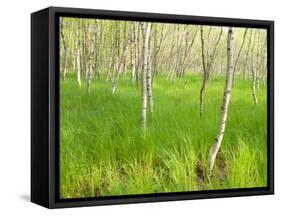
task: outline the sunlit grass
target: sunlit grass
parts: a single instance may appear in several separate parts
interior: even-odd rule
[[[115,95],[111,95],[111,83],[104,80],[93,80],[92,93],[87,96],[85,82],[80,90],[74,77],[70,77],[65,81],[61,81],[60,98],[60,194],[61,198],[93,197],[101,196],[186,191],[237,188],[260,187],[266,186],[267,178],[266,165],[266,138],[266,87],[262,85],[258,91],[259,106],[255,105],[251,92],[251,81],[237,80],[232,91],[227,124],[225,134],[212,179],[207,182],[206,173],[208,152],[215,138],[219,116],[219,109],[223,95],[224,83],[224,77],[219,77],[211,80],[207,86],[203,118],[199,117],[199,95],[201,83],[201,76],[191,75],[184,79],[178,79],[172,82],[162,78],[156,77],[153,84],[154,100],[154,115],[148,114],[147,133],[143,134],[140,127],[140,113],[141,101],[140,87],[130,85],[129,79],[122,78],[118,83],[118,88]]]

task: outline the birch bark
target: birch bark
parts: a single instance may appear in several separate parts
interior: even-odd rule
[[[144,39],[143,42],[143,68],[141,81],[142,86],[141,99],[141,125],[144,130],[146,130],[146,119],[147,101],[147,76],[149,56],[149,38],[151,26],[151,23],[141,23],[143,32]]]
[[[220,119],[219,122],[218,131],[215,140],[215,142],[211,148],[209,152],[209,176],[213,175],[212,174],[215,161],[216,157],[221,145],[223,138],[227,119],[229,102],[230,100],[232,83],[233,73],[233,32],[232,27],[229,27],[227,41],[227,70],[225,86],[223,99],[221,107]]]
[[[77,38],[77,53],[76,57],[77,63],[77,81],[80,88],[81,88],[81,69],[80,60],[81,56],[80,49],[80,26],[79,28],[80,23],[78,23]]]

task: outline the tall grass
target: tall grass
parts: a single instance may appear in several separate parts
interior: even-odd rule
[[[116,95],[111,94],[111,85],[104,80],[94,80],[91,94],[87,96],[85,84],[79,89],[74,77],[70,77],[65,81],[60,80],[60,198],[92,197],[118,195],[154,193],[184,191],[258,187],[266,186],[267,180],[267,154],[266,87],[262,85],[258,91],[259,106],[255,105],[251,93],[251,82],[246,80],[237,80],[232,92],[226,129],[221,149],[215,166],[214,175],[210,181],[206,181],[206,172],[208,152],[210,147],[213,143],[217,131],[220,107],[224,88],[224,78],[216,77],[208,83],[205,100],[204,112],[201,120],[199,114],[199,94],[201,82],[201,76],[191,75],[186,79],[180,79],[172,82],[160,77],[156,77],[153,84],[154,102],[154,115],[148,114],[147,131],[144,136],[140,127],[140,87],[130,85],[130,81],[125,78],[119,81]]]

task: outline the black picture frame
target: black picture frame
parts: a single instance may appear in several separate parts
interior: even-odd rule
[[[50,7],[31,14],[31,201],[48,208],[56,208],[101,205],[132,203],[151,202],[213,198],[274,194],[274,21],[239,19],[208,17],[133,12],[100,10],[54,7]],[[263,28],[267,29],[268,37],[267,46],[268,52],[267,65],[268,69],[267,114],[268,149],[267,154],[267,162],[268,178],[267,187],[259,188],[231,189],[219,190],[184,192],[153,194],[114,196],[110,197],[87,198],[59,199],[59,101],[59,16],[72,17],[99,18],[110,19],[175,23],[242,27]]]

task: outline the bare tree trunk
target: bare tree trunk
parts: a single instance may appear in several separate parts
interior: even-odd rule
[[[124,68],[124,66],[126,59],[128,51],[129,45],[130,45],[131,35],[130,37],[132,29],[131,27],[128,34],[128,37],[125,43],[124,48],[123,54],[121,58],[120,63],[119,63],[116,75],[113,79],[112,84],[112,94],[115,94],[117,87],[117,82],[120,76],[122,69],[122,65]]]
[[[116,31],[117,33],[116,27],[117,27],[116,23],[112,23],[111,28],[111,49],[110,54],[109,69],[107,74],[106,81],[109,81],[109,79],[112,79],[112,75],[114,71],[115,67],[116,60],[115,56],[116,56],[115,54],[117,50],[115,49],[117,48],[116,43],[117,42],[116,40],[117,36]],[[115,30],[114,28],[115,26]]]
[[[136,45],[137,47],[136,40],[136,24],[135,22],[131,25],[133,25],[133,32],[131,36],[132,37],[131,42],[131,84],[133,84],[136,78]]]
[[[258,105],[258,100],[256,94],[256,84],[257,78],[256,71],[253,67],[252,69],[252,94],[255,104]]]
[[[246,79],[246,70],[248,63],[248,59],[250,51],[251,44],[252,40],[252,34],[253,30],[251,28],[250,33],[249,40],[246,53],[245,61],[243,71],[243,78]]]
[[[203,68],[203,80],[202,85],[200,91],[200,116],[201,118],[203,113],[204,107],[204,98],[206,86],[209,79],[210,74],[213,63],[216,53],[218,45],[221,39],[222,33],[222,28],[221,26],[220,32],[217,39],[213,49],[211,53],[210,54],[209,45],[209,40],[211,32],[211,26],[208,33],[208,40],[206,55],[205,54],[205,45],[203,31],[203,26],[201,26],[201,31],[200,29],[201,37],[202,60]]]
[[[240,49],[239,49],[237,57],[234,64],[233,74],[233,78],[232,87],[234,87],[235,78],[235,74],[237,66],[238,61],[242,50],[245,42],[245,40],[247,33],[248,29],[245,29],[243,37],[243,39]]]
[[[186,32],[185,28],[180,36],[180,38],[177,37],[179,37],[180,29],[180,25],[178,25],[177,32],[176,48],[175,53],[176,58],[176,62],[174,63],[175,65],[173,72],[171,74],[171,80],[174,80],[176,76],[179,76],[179,67],[181,60],[182,56],[181,53],[182,43],[184,38],[185,30]]]
[[[176,33],[177,25],[174,25],[174,28],[172,34],[172,43],[171,45],[169,59],[168,58],[169,62],[168,69],[169,75],[168,73],[167,80],[169,80],[171,78],[173,71],[171,67],[172,67],[173,63],[173,56],[175,44],[174,42],[176,37],[175,35]]]
[[[60,29],[61,27],[60,33],[61,31],[61,36],[63,44],[64,50],[64,57],[63,72],[63,80],[65,80],[67,71],[67,64],[68,52],[65,39],[64,33],[64,29],[63,18],[61,18],[61,22],[60,25],[61,23]]]
[[[207,74],[207,65],[205,55],[205,45],[203,36],[204,30],[203,32],[203,27],[202,25],[200,29],[201,43],[201,52],[202,56],[203,72],[203,79],[202,86],[200,90],[200,117],[202,116],[204,107],[204,96],[207,80],[208,75]]]
[[[209,152],[209,176],[213,175],[212,174],[213,169],[216,157],[221,145],[225,130],[228,112],[228,107],[230,99],[232,83],[233,73],[233,32],[232,27],[229,27],[227,41],[227,69],[226,80],[223,99],[221,107],[221,111],[218,130],[217,135],[215,139],[215,142],[211,148]]]
[[[164,29],[165,23],[161,24],[160,35],[159,40],[158,37],[157,25],[155,26],[154,37],[154,45],[153,49],[154,49],[153,53],[154,53],[153,59],[153,63],[151,64],[152,68],[152,79],[158,72],[158,55],[161,48],[161,46],[163,42],[166,38],[168,34],[168,30],[164,36]]]
[[[251,66],[252,82],[252,94],[255,104],[258,105],[258,100],[256,94],[256,89],[257,73],[256,75],[257,68],[255,68],[254,54],[255,46],[256,44],[254,43],[251,50]],[[257,61],[256,63],[258,63]],[[255,35],[256,37],[256,34]]]
[[[184,55],[181,68],[180,70],[183,78],[185,75],[186,65],[185,67],[186,63],[186,59],[189,57],[190,51],[194,43],[198,30],[197,27],[193,36],[189,45],[188,47],[189,33],[186,35],[185,44],[185,48]]]
[[[141,43],[140,44],[141,38],[141,25],[139,25],[141,24],[137,25],[137,44],[136,61],[136,84],[138,87],[140,80],[141,82],[141,75],[139,74],[142,69],[141,66],[142,68],[142,62],[143,64],[142,59],[143,53],[142,53],[143,51]]]
[[[74,72],[76,68],[76,54],[75,50],[76,44],[76,40],[71,38],[73,34],[75,39],[75,22],[72,22],[71,33],[70,47],[71,65],[71,72]]]
[[[80,57],[81,54],[80,51],[80,22],[78,23],[77,38],[77,53],[76,57],[77,61],[77,81],[80,88],[81,88],[81,74],[80,59],[81,55]]]
[[[152,79],[151,62],[151,58],[150,53],[148,50],[147,63],[147,90],[149,106],[150,113],[153,113],[153,101],[152,84]]]
[[[257,89],[259,89],[260,85],[260,60],[261,62],[260,55],[260,28],[258,31],[257,47],[256,65],[255,76],[255,80]]]
[[[94,56],[97,49],[96,44],[97,46],[97,25],[95,26],[93,26],[92,33],[93,31],[92,41],[91,39],[89,54],[90,54],[89,59],[89,64],[88,68],[89,68],[87,79],[87,92],[89,95],[91,91],[92,77],[94,64],[93,63],[93,56]],[[95,50],[94,48],[95,46]]]
[[[142,90],[141,94],[142,98],[141,105],[141,125],[144,130],[146,130],[146,118],[147,100],[147,76],[149,56],[149,38],[151,26],[151,23],[141,23],[142,26],[144,39],[143,44],[143,62],[142,81]]]

